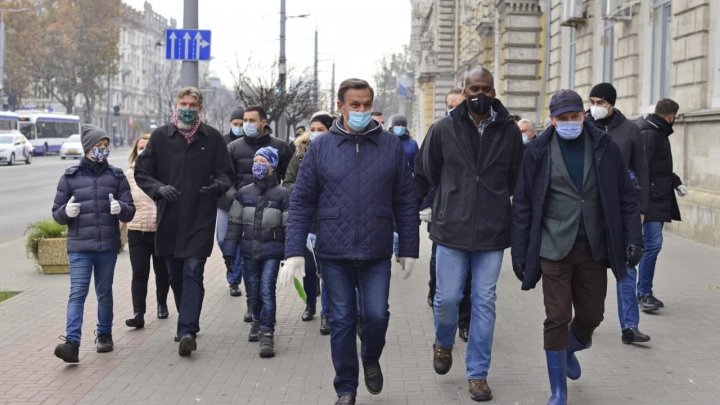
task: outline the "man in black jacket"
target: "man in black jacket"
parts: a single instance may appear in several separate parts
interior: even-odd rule
[[[609,83],[601,83],[594,86],[590,91],[589,100],[591,106],[586,115],[592,118],[594,126],[609,135],[619,147],[625,166],[629,171],[639,198],[641,219],[646,212],[648,196],[648,172],[647,161],[643,143],[640,132],[636,125],[625,117],[615,106],[617,96],[616,89]],[[621,330],[621,341],[626,344],[646,342],[650,340],[649,336],[642,333],[638,328],[640,320],[636,290],[637,278],[637,268],[628,266],[626,277],[619,279],[616,285],[618,313]]]
[[[639,278],[637,288],[637,292],[641,309],[647,312],[656,311],[664,306],[663,302],[654,297],[652,286],[657,258],[662,246],[663,239],[662,234],[664,223],[681,220],[680,212],[675,193],[682,197],[687,194],[687,188],[683,185],[681,179],[673,171],[673,164],[671,147],[669,137],[673,132],[672,128],[679,110],[679,105],[671,99],[661,99],[656,105],[654,113],[638,120],[638,125],[645,141],[649,172],[649,199],[643,225],[644,242],[646,250],[639,266]]]
[[[527,146],[513,199],[512,256],[514,273],[522,282],[522,290],[534,288],[541,276],[546,317],[544,324],[544,345],[552,394],[549,404],[564,405],[567,399],[567,378],[576,379],[580,377],[581,369],[574,352],[589,348],[593,332],[603,319],[607,282],[607,266],[611,267],[618,280],[626,276],[627,268],[637,264],[642,254],[642,240],[638,200],[617,145],[605,134],[590,124],[583,125],[583,102],[578,94],[570,90],[560,90],[550,101],[551,126],[539,137]]]
[[[464,89],[465,101],[432,126],[422,146],[416,169],[416,176],[424,177],[417,184],[426,183],[435,190],[432,212],[431,240],[437,244],[436,259],[437,283],[434,306],[435,336],[433,366],[437,374],[446,374],[452,366],[452,349],[458,322],[458,311],[468,273],[472,272],[471,291],[472,308],[466,357],[467,373],[471,398],[476,401],[488,401],[493,397],[487,383],[495,321],[495,290],[502,262],[503,252],[510,244],[510,210],[511,196],[522,157],[523,147],[520,130],[502,103],[495,98],[494,78],[486,68],[475,68],[466,76]],[[420,195],[427,194],[420,189]]]

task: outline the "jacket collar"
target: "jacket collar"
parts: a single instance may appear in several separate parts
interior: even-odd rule
[[[628,120],[621,111],[617,108],[613,108],[614,110],[610,120],[606,126],[608,129],[612,129],[616,128],[626,121]],[[586,118],[591,122],[593,126],[604,130],[605,126],[601,123],[593,118],[589,109],[586,112]]]
[[[263,132],[262,136],[252,137],[246,135],[243,137],[248,143],[253,145],[269,143],[272,132],[272,129],[267,125],[266,125]]]
[[[330,134],[339,135],[335,144],[339,145],[346,140],[355,143],[360,143],[366,140],[369,140],[376,144],[378,143],[378,137],[383,131],[382,126],[372,119],[370,123],[363,131],[357,133],[353,133],[345,129],[342,116],[339,116],[334,122],[329,132]]]
[[[583,131],[587,133],[593,145],[593,149],[597,149],[604,145],[605,142],[609,140],[609,136],[603,131],[597,128],[593,122],[593,118],[589,116],[586,116],[583,125]],[[556,133],[555,127],[551,125],[527,146],[537,145],[538,148],[543,148],[549,145],[550,140]]]
[[[654,127],[668,136],[672,134],[674,131],[673,127],[662,117],[653,113],[648,115],[645,119],[650,125]]]
[[[206,124],[203,122],[201,122],[198,128],[198,129],[193,137],[198,134],[201,134],[205,136],[208,136],[208,132],[206,128]],[[179,133],[179,130],[173,125],[172,124],[168,124],[170,130],[167,131],[167,135],[172,138],[176,133]]]
[[[491,108],[495,113],[495,118],[488,126],[496,125],[498,123],[502,123],[506,121],[511,117],[508,111],[499,99],[495,98],[491,104]],[[477,126],[474,121],[470,118],[469,111],[466,100],[463,102],[450,112],[449,116],[454,120],[464,121],[470,123],[474,126]]]

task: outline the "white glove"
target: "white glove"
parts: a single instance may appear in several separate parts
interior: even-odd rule
[[[403,271],[404,272],[403,279],[405,279],[409,278],[414,268],[416,260],[415,258],[401,257],[398,260],[400,264],[402,272]]]
[[[429,207],[419,211],[419,216],[420,220],[424,222],[429,223],[431,222],[432,214],[432,209],[433,208]]]
[[[74,196],[72,196],[65,206],[65,211],[66,215],[70,218],[74,218],[78,216],[80,212],[80,203],[75,203],[74,200],[75,200]]]
[[[309,233],[306,240],[306,247],[309,251],[313,251],[315,250],[316,240],[316,234],[310,233]]]
[[[110,206],[110,213],[113,215],[118,215],[121,211],[121,207],[119,202],[115,200],[113,194],[109,194]]]
[[[688,190],[686,186],[681,184],[676,189],[677,194],[681,197],[683,197],[687,195],[688,194]]]
[[[292,257],[285,260],[279,272],[278,276],[278,280],[282,287],[293,284],[293,278],[297,276],[300,280],[305,277],[305,261],[304,257],[300,256]]]

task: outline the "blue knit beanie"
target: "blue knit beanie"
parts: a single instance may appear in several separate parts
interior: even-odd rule
[[[264,147],[257,150],[254,157],[261,156],[265,158],[273,169],[277,168],[279,161],[278,150],[272,147],[268,146],[269,147]]]

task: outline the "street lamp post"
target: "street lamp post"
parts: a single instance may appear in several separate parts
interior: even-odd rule
[[[181,82],[182,86],[189,86],[198,87],[199,76],[198,61],[193,61],[183,60],[181,68]],[[198,4],[199,0],[184,0],[183,29],[198,29],[199,22],[198,13]]]
[[[286,13],[286,0],[281,0],[280,9],[280,53],[278,63],[278,71],[279,75],[278,82],[278,89],[281,94],[284,94],[286,90],[287,65],[286,54],[286,20],[293,18],[306,18],[310,16],[310,14],[304,14],[287,17]]]

